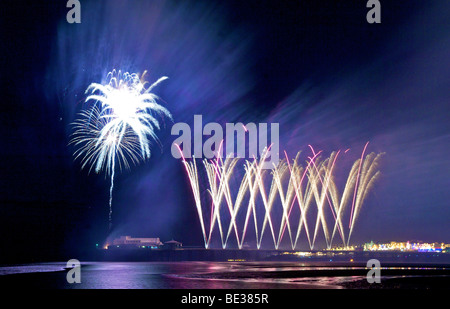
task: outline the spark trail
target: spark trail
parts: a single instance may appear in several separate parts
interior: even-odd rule
[[[301,233],[304,229],[309,249],[314,250],[321,229],[327,248],[331,248],[334,239],[338,233],[344,246],[348,246],[359,214],[369,191],[380,175],[379,162],[383,154],[372,153],[365,155],[368,144],[366,144],[360,158],[353,163],[341,192],[335,176],[335,172],[339,156],[348,153],[339,151],[333,153],[327,158],[321,159],[322,152],[317,152],[310,146],[312,156],[308,156],[304,167],[300,162],[300,151],[292,161],[285,151],[285,159],[271,169],[269,174],[263,167],[267,150],[263,153],[260,159],[245,160],[242,171],[237,168],[239,159],[228,157],[223,160],[219,157],[202,162],[208,179],[206,192],[210,195],[202,195],[199,180],[199,172],[195,158],[189,162],[183,157],[183,160],[191,186],[206,248],[211,248],[214,231],[218,230],[222,249],[229,246],[230,237],[233,233],[239,250],[243,248],[253,218],[253,229],[257,249],[261,248],[264,235],[268,230],[274,249],[279,249],[283,239],[288,242],[292,250],[298,248]],[[343,222],[345,216],[350,218],[348,230]],[[315,223],[311,232],[309,222],[315,215]],[[204,207],[206,201],[211,201],[211,209]],[[237,179],[238,186],[232,180]],[[209,222],[204,220],[209,217]]]

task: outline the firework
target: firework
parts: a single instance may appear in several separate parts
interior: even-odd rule
[[[240,172],[235,170],[240,159],[228,157],[223,161],[220,156],[212,160],[203,160],[203,165],[208,179],[206,191],[200,189],[199,173],[195,159],[189,162],[183,157],[183,162],[187,170],[194,196],[206,248],[210,248],[214,230],[218,229],[222,248],[226,248],[233,230],[238,248],[242,249],[246,238],[252,215],[254,225],[253,229],[256,237],[256,247],[260,250],[265,232],[269,232],[275,249],[279,248],[286,231],[292,250],[297,248],[301,232],[305,231],[309,247],[312,251],[321,232],[326,242],[326,247],[330,249],[337,232],[345,246],[349,245],[356,221],[367,194],[381,173],[377,170],[382,154],[371,153],[365,156],[367,143],[360,158],[352,166],[342,191],[339,190],[334,174],[341,151],[334,152],[327,158],[321,160],[321,152],[315,152],[311,146],[312,155],[307,158],[305,167],[299,161],[300,153],[291,161],[285,151],[285,159],[274,165],[270,173],[263,168],[267,149],[259,160],[246,160],[244,164],[244,173],[242,177],[236,176]],[[350,218],[348,230],[343,223],[345,213]],[[315,215],[315,223],[312,231],[308,219]],[[204,207],[204,200],[211,200],[211,208]],[[232,178],[237,178],[239,185],[232,185]],[[200,192],[208,192],[208,196],[202,196]],[[209,217],[209,224],[204,220]]]
[[[162,77],[146,88],[147,83],[144,79],[146,72],[140,77],[135,73],[131,74],[113,71],[108,74],[106,84],[93,83],[86,89],[86,103],[91,103],[86,110],[81,111],[80,116],[74,123],[74,132],[70,143],[74,145],[77,149],[74,154],[76,159],[81,159],[82,168],[89,167],[90,172],[93,168],[97,174],[104,170],[111,178],[109,206],[109,221],[111,226],[112,218],[112,194],[114,186],[114,179],[116,167],[129,169],[131,164],[135,165],[144,160],[149,159],[151,155],[150,144],[151,140],[160,143],[155,131],[160,129],[160,123],[158,119],[165,116],[172,120],[172,116],[168,110],[157,103],[160,98],[151,92],[155,86],[168,77]]]

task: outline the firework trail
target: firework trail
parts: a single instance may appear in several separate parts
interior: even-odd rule
[[[195,162],[195,158],[193,158],[192,162],[187,162],[183,155],[183,153],[178,144],[175,144],[179,150],[181,154],[183,163],[185,167],[190,183],[194,197],[196,207],[201,226],[203,238],[205,243],[205,247],[208,248],[208,244],[204,222],[203,218],[202,205],[201,200],[200,189],[198,177],[197,166]]]
[[[379,176],[381,172],[375,169],[379,166],[379,161],[383,153],[376,155],[372,153],[367,155],[365,159],[362,164],[362,168],[359,185],[358,185],[356,198],[354,206],[354,211],[352,215],[350,224],[350,228],[347,245],[349,244],[350,240],[354,227],[356,219],[360,211],[363,202],[366,197],[367,193],[372,187],[374,183]]]
[[[107,84],[92,83],[86,90],[87,97],[85,102],[94,102],[88,109],[81,111],[79,119],[73,123],[74,130],[70,144],[74,145],[77,149],[74,154],[76,159],[81,158],[82,168],[89,167],[90,172],[93,168],[97,174],[104,170],[111,178],[109,205],[109,223],[111,228],[112,220],[112,197],[116,165],[119,165],[120,171],[124,168],[129,169],[131,164],[137,165],[141,161],[149,159],[151,155],[150,144],[151,139],[161,144],[154,130],[160,130],[160,123],[157,117],[165,116],[172,120],[172,116],[168,110],[156,102],[160,98],[151,92],[155,86],[168,77],[162,77],[147,88],[147,83],[144,79],[146,70],[142,75],[118,72],[114,70],[107,75]]]
[[[264,233],[268,228],[275,249],[279,249],[286,229],[292,250],[297,247],[301,231],[305,230],[310,249],[313,250],[321,226],[328,250],[330,249],[337,231],[344,245],[349,246],[355,223],[367,194],[380,174],[378,168],[380,159],[383,154],[376,155],[372,153],[365,156],[367,143],[360,158],[352,166],[341,194],[335,181],[334,172],[341,151],[333,152],[328,158],[321,160],[321,152],[317,152],[311,147],[312,154],[303,166],[299,163],[300,151],[291,163],[285,151],[286,158],[271,168],[271,180],[268,176],[267,170],[263,169],[267,152],[263,153],[260,159],[246,160],[244,164],[244,173],[233,202],[231,180],[239,159],[228,157],[224,160],[218,157],[212,160],[202,160],[208,179],[208,191],[211,202],[209,231],[205,232],[207,224],[202,206],[198,171],[195,161],[188,162],[183,158],[192,188],[206,248],[210,248],[213,230],[218,227],[222,248],[226,248],[230,235],[234,231],[238,248],[242,249],[252,215],[257,249],[261,248]],[[347,239],[343,222],[346,208],[351,204],[348,234]],[[307,218],[311,215],[311,211],[317,215],[313,232],[309,228]],[[239,213],[245,217],[242,229],[237,228]],[[223,217],[225,213],[229,219],[228,227],[222,225],[227,224]],[[258,201],[264,208],[257,209]],[[281,218],[277,221],[275,216],[277,212]],[[299,219],[295,220],[293,213],[297,213]],[[330,219],[335,223],[329,228]],[[269,191],[265,188],[269,184]]]

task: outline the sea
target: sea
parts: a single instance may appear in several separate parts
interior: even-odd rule
[[[4,265],[0,267],[0,284],[2,288],[55,289],[337,289],[360,288],[378,288],[383,286],[383,282],[391,282],[390,287],[405,287],[405,282],[395,285],[391,285],[395,280],[408,279],[407,283],[414,288],[423,287],[424,281],[419,279],[426,279],[429,288],[430,278],[435,278],[431,287],[438,288],[450,289],[450,269],[446,266],[435,267],[431,266],[424,267],[419,265],[406,267],[399,265],[380,268],[382,283],[369,284],[367,280],[368,270],[365,265],[347,263],[301,262],[275,262],[271,261],[245,262],[240,261],[226,262],[95,262],[82,262],[78,275],[79,283],[68,280],[69,276],[75,276],[72,268],[67,268],[67,262],[56,262],[13,265]]]

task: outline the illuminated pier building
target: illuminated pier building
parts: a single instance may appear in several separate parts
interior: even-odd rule
[[[158,238],[134,238],[130,236],[121,236],[113,240],[111,244],[107,244],[104,249],[140,249],[138,248],[147,249],[169,249],[173,250],[182,248],[182,243],[174,240],[171,240],[164,243]]]
[[[133,238],[129,236],[120,236],[120,237],[113,240],[112,247],[121,248],[148,248],[155,249],[160,248],[163,244],[160,240],[160,238]]]

